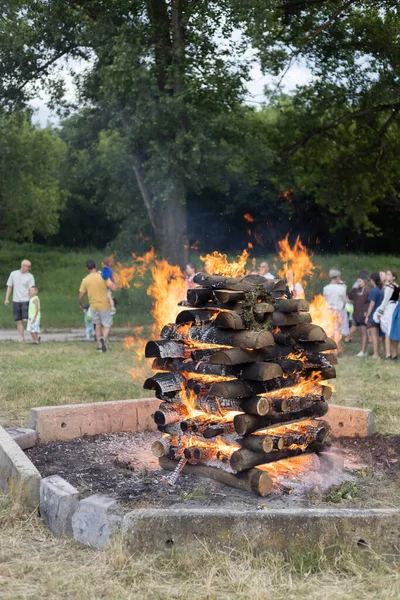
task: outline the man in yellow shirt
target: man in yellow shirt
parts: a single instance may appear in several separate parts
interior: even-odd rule
[[[86,264],[86,268],[89,273],[82,281],[79,291],[79,302],[82,310],[84,310],[83,300],[86,293],[87,294],[91,311],[92,321],[95,328],[98,352],[106,352],[108,339],[113,321],[107,289],[115,291],[115,284],[109,279],[105,281],[100,274],[96,270],[96,263],[92,260],[88,260]]]

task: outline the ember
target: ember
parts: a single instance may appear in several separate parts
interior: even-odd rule
[[[326,414],[332,390],[326,381],[335,377],[336,355],[329,353],[337,347],[321,327],[311,323],[308,303],[303,299],[291,299],[284,279],[269,280],[257,275],[241,276],[236,262],[233,278],[224,260],[219,274],[198,273],[193,281],[201,287],[188,290],[184,310],[179,313],[175,323],[164,325],[161,334],[162,340],[148,342],[145,351],[146,358],[154,358],[153,367],[158,372],[146,380],[144,388],[153,390],[162,402],[154,417],[159,430],[164,433],[160,442],[154,443],[152,449],[162,468],[175,471],[172,483],[180,473],[194,473],[264,496],[274,487],[283,489],[282,478],[300,476],[304,471],[318,469],[318,455],[329,447],[330,425],[319,418]]]

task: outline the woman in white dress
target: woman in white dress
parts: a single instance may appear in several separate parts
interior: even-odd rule
[[[396,282],[398,276],[396,270],[392,269],[386,272],[386,285],[384,289],[384,297],[381,304],[374,314],[374,319],[381,323],[380,324],[382,330],[385,335],[385,347],[386,359],[397,359],[397,351],[398,341],[392,341],[390,337],[393,315],[399,299],[400,289]]]

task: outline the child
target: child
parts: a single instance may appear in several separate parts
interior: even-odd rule
[[[83,309],[84,313],[84,320],[86,337],[86,341],[90,343],[92,335],[94,340],[95,339],[95,335],[94,326],[92,321],[92,317],[90,307],[89,305],[84,305]]]
[[[40,329],[40,321],[41,317],[40,304],[40,300],[38,296],[38,287],[34,285],[35,286],[31,286],[29,290],[30,298],[28,310],[28,322],[27,329],[31,334],[34,345],[39,345],[41,338],[39,337]]]
[[[104,257],[102,264],[103,269],[101,272],[102,277],[106,282],[109,278],[114,284],[114,278],[112,268],[111,269],[112,259],[109,257]],[[113,298],[111,290],[107,289],[107,294],[109,298],[111,313],[113,316],[116,312],[115,303]]]

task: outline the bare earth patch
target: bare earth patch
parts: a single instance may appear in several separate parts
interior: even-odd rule
[[[160,470],[157,459],[153,456],[150,449],[152,442],[159,438],[159,432],[147,432],[138,434],[109,434],[41,445],[26,451],[29,457],[44,477],[55,474],[61,475],[85,495],[100,493],[110,495],[121,500],[127,508],[186,506],[214,506],[230,508],[253,509],[257,507],[280,508],[300,506],[314,506],[322,502],[333,501],[329,495],[330,490],[338,488],[346,481],[354,487],[352,497],[344,495],[340,506],[349,507],[349,503],[366,504],[370,507],[375,505],[377,486],[370,486],[372,480],[388,489],[399,485],[400,475],[400,436],[377,435],[370,438],[341,438],[334,442],[332,451],[343,458],[345,469],[337,471],[307,472],[297,479],[286,479],[281,489],[275,489],[264,499],[253,494],[231,488],[207,479],[182,474],[174,488],[163,482],[164,472]]]

